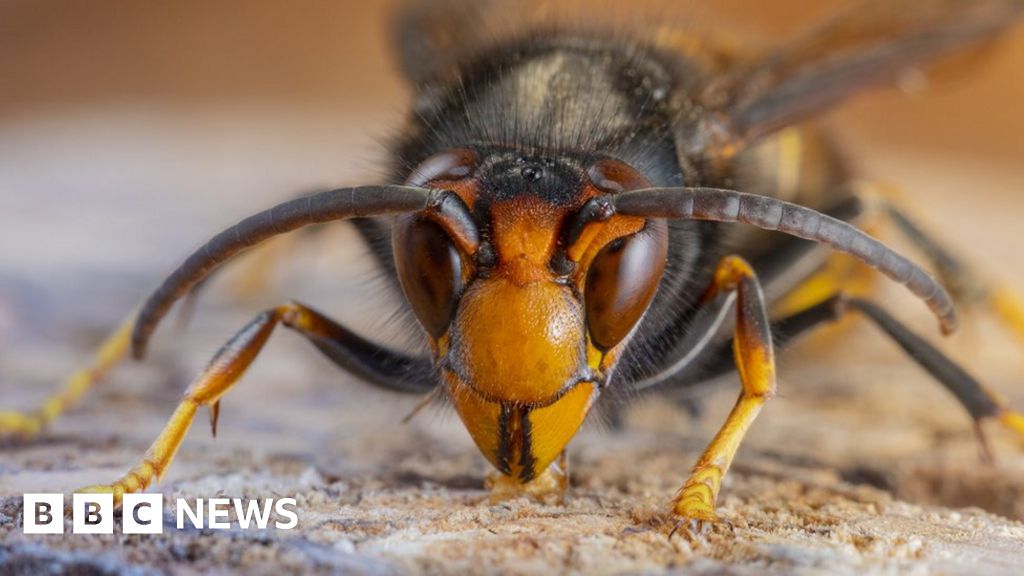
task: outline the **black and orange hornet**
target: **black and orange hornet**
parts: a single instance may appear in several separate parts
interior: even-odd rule
[[[166,471],[199,409],[206,406],[216,427],[218,406],[279,325],[298,332],[345,371],[386,389],[446,397],[497,474],[493,489],[503,493],[558,494],[566,488],[565,448],[607,388],[646,390],[688,387],[737,368],[742,386],[738,402],[672,502],[678,527],[715,521],[720,485],[749,426],[776,389],[775,351],[806,331],[856,313],[869,319],[957,398],[977,424],[992,418],[1024,436],[1024,419],[959,366],[856,289],[871,268],[905,287],[931,309],[946,335],[958,326],[954,303],[988,304],[1009,328],[1024,336],[1024,311],[1010,293],[987,283],[920,229],[881,187],[857,181],[840,148],[814,119],[852,95],[992,41],[1024,13],[1020,0],[867,0],[777,50],[760,53],[666,26],[631,34],[577,25],[532,25],[533,3],[420,2],[404,10],[396,27],[403,67],[414,90],[413,113],[393,151],[391,184],[337,189],[279,204],[223,231],[186,259],[109,340],[96,360],[35,412],[0,415],[0,433],[33,437],[76,401],[129,351],[142,359],[152,334],[174,303],[238,253],[277,235],[318,223],[350,219],[400,287],[429,344],[430,358],[404,354],[373,342],[295,301],[262,312],[223,347],[196,380],[140,463],[115,482],[89,489],[116,495],[143,490]],[[888,221],[919,248],[933,274],[863,231],[860,226]],[[506,26],[511,11],[526,25]]]

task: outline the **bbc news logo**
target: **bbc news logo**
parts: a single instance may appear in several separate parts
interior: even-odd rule
[[[185,529],[187,525],[199,529],[230,529],[236,526],[241,529],[266,529],[270,526],[280,530],[290,530],[297,526],[296,500],[292,498],[246,500],[238,498],[222,498],[198,499],[191,505],[186,499],[178,498],[175,505],[177,530]],[[72,494],[72,534],[114,534],[114,507],[113,494]],[[122,502],[122,523],[121,530],[123,534],[163,534],[163,494],[124,494]],[[64,514],[64,495],[57,493],[44,494],[24,494],[23,530],[25,534],[63,534],[65,529]]]

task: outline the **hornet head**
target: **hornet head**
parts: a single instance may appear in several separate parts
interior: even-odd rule
[[[451,191],[442,202],[421,213],[400,216],[393,233],[394,254],[401,284],[414,313],[430,338],[435,364],[455,408],[484,456],[502,473],[525,484],[544,472],[579,429],[659,286],[667,256],[668,236],[666,221],[613,215],[607,195],[648,186],[647,180],[629,165],[608,158],[582,159],[466,149],[444,152],[425,161],[409,178],[407,184]]]

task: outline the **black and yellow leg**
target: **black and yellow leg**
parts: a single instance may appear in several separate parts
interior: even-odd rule
[[[434,390],[436,381],[433,376],[432,366],[428,359],[401,354],[367,340],[320,314],[310,311],[305,325],[286,324],[300,331],[322,352],[342,369],[374,385],[399,392],[425,394]],[[63,413],[71,408],[121,360],[129,353],[134,313],[104,342],[91,365],[75,372],[60,391],[46,399],[38,410],[23,412],[0,412],[0,440],[27,440],[36,436]]]
[[[961,305],[971,306],[980,305],[988,309],[1000,323],[1020,340],[1024,342],[1024,298],[1019,291],[1007,285],[991,281],[945,246],[914,219],[899,203],[900,192],[895,187],[875,186],[873,191],[880,197],[874,200],[879,205],[877,210],[930,261],[939,277]]]
[[[791,339],[822,323],[837,320],[851,312],[860,312],[895,342],[919,365],[948,390],[963,406],[978,425],[987,420],[997,420],[1024,439],[1024,416],[1010,408],[1004,400],[981,384],[978,380],[937,348],[902,324],[877,304],[864,299],[838,295],[818,305],[775,324],[777,332]]]
[[[760,286],[752,268],[743,260],[737,257],[727,257],[719,264],[708,298],[713,299],[725,292],[736,292],[736,324],[732,348],[736,365],[739,370],[742,388],[738,401],[722,427],[696,464],[689,478],[675,496],[672,509],[679,520],[676,529],[691,521],[700,524],[717,521],[715,506],[722,479],[726,473],[744,436],[766,401],[774,395],[776,388],[774,353],[770,327]]]
[[[370,378],[377,383],[404,390],[413,390],[412,385],[397,384],[387,378],[400,376],[409,369],[420,369],[419,360],[396,355],[385,356],[386,352],[380,349],[368,357],[352,351],[361,347],[374,346],[366,341],[358,342],[359,346],[353,346],[353,334],[328,318],[300,304],[289,303],[262,313],[224,345],[190,386],[166,426],[147,451],[142,460],[124,476],[111,484],[86,487],[83,491],[90,492],[112,493],[118,503],[124,494],[143,490],[155,480],[159,480],[172,461],[200,407],[209,406],[212,430],[216,432],[218,406],[223,396],[245,372],[266,343],[276,326],[280,324],[295,330],[311,341],[334,361],[348,370]]]
[[[773,321],[771,329],[776,349],[781,349],[808,332],[823,325],[835,322],[856,312],[861,313],[888,336],[956,398],[978,425],[987,420],[995,420],[1024,438],[1024,416],[1007,405],[1003,399],[980,383],[977,379],[926,340],[913,332],[876,304],[865,299],[839,294],[785,318]],[[727,350],[721,349],[713,353],[714,359],[705,365],[700,377],[706,378],[722,375],[732,370],[732,362]]]
[[[791,315],[824,301],[838,292],[843,291],[850,293],[866,295],[872,291],[879,276],[875,271],[849,255],[836,253],[830,256],[823,267],[808,278],[772,306],[773,317],[783,317]]]
[[[836,302],[842,312],[844,308],[861,312],[883,331],[923,368],[927,371],[956,397],[978,424],[987,419],[996,419],[1024,438],[1024,416],[1008,407],[1003,399],[984,387],[981,383],[943,353],[899,322],[879,306],[867,300],[854,298],[848,299],[838,298]]]
[[[1024,341],[1024,300],[1019,291],[1004,284],[999,284],[983,278],[974,267],[968,265],[954,255],[928,234],[901,210],[891,203],[886,203],[887,214],[900,231],[916,245],[935,263],[936,271],[957,299],[968,306],[979,304],[988,309],[1001,324],[1019,339]]]
[[[722,428],[703,455],[674,501],[674,512],[680,518],[676,530],[690,522],[699,524],[716,520],[714,506],[721,482],[744,435],[765,401],[773,395],[775,389],[773,347],[782,348],[814,328],[843,319],[852,312],[860,312],[886,334],[957,399],[975,422],[984,452],[989,451],[981,433],[982,422],[996,421],[1024,439],[1024,414],[1014,410],[1002,399],[942,352],[906,327],[877,305],[865,299],[836,295],[798,312],[767,325],[760,305],[756,280],[738,259],[726,259],[716,275],[716,291],[732,289],[738,290],[736,335],[731,349],[723,348],[709,351],[711,361],[677,374],[681,385],[718,376],[738,367],[743,390],[739,400]],[[744,279],[733,286],[725,281],[738,274]],[[771,344],[766,344],[766,338],[771,338]]]
[[[907,210],[901,206],[903,194],[896,186],[873,183],[861,186],[861,193],[872,206],[871,210],[876,220],[883,220],[889,224],[925,258],[945,286],[960,304],[970,304],[979,300],[983,295],[984,289],[983,284],[971,267],[940,242],[935,236],[927,232]]]
[[[18,412],[12,411],[0,412],[0,440],[28,440],[37,436],[51,423],[62,414],[76,405],[85,394],[107,375],[109,371],[123,358],[127,355],[130,345],[131,330],[134,322],[133,313],[118,329],[105,340],[90,365],[75,372],[68,378],[61,389],[44,400],[41,406],[34,411]]]
[[[1024,296],[1013,287],[990,280],[961,258],[930,233],[900,204],[902,194],[894,187],[876,183],[863,183],[858,189],[858,194],[867,206],[858,217],[862,220],[861,227],[872,232],[888,223],[923,256],[959,305],[969,308],[985,307],[1006,328],[1024,342]],[[867,295],[873,283],[874,271],[847,256],[839,254],[830,257],[827,264],[772,307],[773,314],[780,317],[796,313],[823,301],[837,293]]]

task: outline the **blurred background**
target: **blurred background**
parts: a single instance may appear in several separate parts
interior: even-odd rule
[[[354,2],[338,0],[0,0],[0,408],[31,406],[86,356],[92,345],[146,294],[189,250],[221,228],[268,204],[314,188],[380,181],[387,140],[400,127],[409,98],[392,58],[388,23],[396,2]],[[905,93],[896,90],[859,97],[830,117],[865,175],[902,185],[928,225],[992,275],[1024,285],[1019,249],[1024,161],[1024,30],[1019,28],[973,67]],[[352,235],[338,229],[338,236],[299,252],[295,262],[272,275],[274,288],[237,307],[229,318],[213,318],[237,292],[213,289],[202,304],[189,340],[162,336],[159,347],[187,349],[183,368],[123,375],[115,380],[132,388],[121,400],[154,390],[146,382],[166,378],[169,402],[215,348],[257,310],[291,296],[307,300],[342,319],[374,330],[385,323],[388,295],[367,294],[364,281],[373,274],[357,251],[337,249],[339,244],[355,245]],[[831,0],[689,0],[670,3],[682,22],[727,28],[733,36],[767,44],[784,41],[846,2]],[[339,375],[297,339],[282,338],[270,347],[260,369],[268,381],[286,377],[289,387],[270,391],[286,402],[308,383]],[[1018,348],[956,347],[956,352],[980,366],[1003,362],[1006,375],[993,378],[996,388],[1017,387]],[[96,434],[88,415],[103,417],[104,408],[97,403],[63,429]],[[142,447],[169,409],[165,402],[137,433]],[[882,355],[912,375],[918,373],[889,346],[881,343]],[[925,390],[951,411],[957,408],[930,384],[908,390],[912,397]],[[351,402],[353,392],[330,386],[335,402]],[[322,371],[319,378],[302,377],[308,366]],[[401,403],[391,416],[400,417],[409,406]],[[296,450],[309,445],[300,437],[292,443]]]

